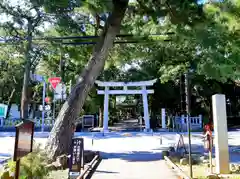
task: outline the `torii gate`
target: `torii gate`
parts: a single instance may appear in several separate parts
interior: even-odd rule
[[[158,80],[156,79],[153,80],[136,82],[109,82],[95,81],[96,84],[100,87],[105,87],[105,90],[98,90],[97,93],[101,95],[104,95],[104,113],[103,130],[104,132],[108,132],[108,117],[109,99],[109,95],[118,95],[125,94],[123,95],[136,94],[140,94],[142,95],[144,111],[145,131],[150,131],[149,108],[148,110],[148,97],[147,99],[148,94],[153,94],[154,92],[154,90],[147,90],[146,88],[147,86],[151,86]],[[108,89],[111,87],[123,87],[123,89],[121,90],[112,90]],[[131,90],[127,88],[130,87],[141,87],[141,90]]]

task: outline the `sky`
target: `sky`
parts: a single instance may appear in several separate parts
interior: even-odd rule
[[[9,1],[9,3],[14,6],[15,6],[19,5],[24,7],[24,1],[22,0],[9,0]],[[7,20],[9,18],[5,15],[1,15],[0,18],[0,22],[3,22]],[[49,27],[51,25],[48,23],[44,24],[40,29],[41,31]],[[204,3],[208,1],[209,0],[199,0],[199,3]],[[129,0],[130,3],[136,2],[136,0]],[[8,0],[5,0],[7,1],[8,1]]]

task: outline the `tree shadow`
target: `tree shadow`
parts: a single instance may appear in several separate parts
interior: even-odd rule
[[[105,139],[123,138],[128,138],[135,137],[133,138],[140,137],[149,136],[153,136],[153,134],[145,132],[114,132],[104,133],[100,132],[98,133],[75,133],[75,134],[76,137],[80,137],[93,138],[94,140]]]
[[[6,163],[11,157],[11,155],[7,153],[0,153],[0,165]]]
[[[138,132],[111,132],[107,133],[97,132],[75,132],[74,136],[77,137],[81,137],[88,138],[92,139],[92,138],[96,140],[101,139],[118,138],[129,138],[134,137],[151,136],[155,136],[160,135],[160,133],[156,133]],[[34,130],[34,138],[48,138],[50,132],[46,131],[45,132],[41,132]],[[0,129],[0,137],[15,137],[15,131],[1,131]]]
[[[162,160],[162,154],[161,152],[157,152],[141,151],[132,151],[130,152],[112,153],[100,152],[102,158],[105,159],[118,159],[125,160],[129,162],[142,162],[157,161]]]
[[[229,159],[231,163],[235,163],[240,164],[240,146],[238,145],[229,145]],[[206,150],[205,151],[203,145],[197,144],[193,144],[191,145],[192,147],[192,153],[202,153],[200,154],[209,153]],[[215,147],[213,147],[212,154],[215,159]],[[239,152],[233,152],[232,149],[235,148],[239,148]],[[186,148],[188,152],[188,145],[186,145]]]
[[[109,171],[97,170],[96,170],[95,173],[101,173],[112,174],[116,174],[120,172]]]

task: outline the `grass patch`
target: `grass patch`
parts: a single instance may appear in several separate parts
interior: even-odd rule
[[[62,170],[52,171],[50,172],[46,179],[68,179],[68,171],[69,171],[67,168],[66,170]]]
[[[210,168],[206,165],[208,164],[201,164],[197,165],[193,165],[193,178],[196,179],[207,179],[207,177],[210,173]],[[238,173],[233,173],[232,175],[228,175],[219,177],[221,179],[240,179],[240,176],[234,175]],[[185,166],[178,164],[180,163],[176,163],[176,165],[182,169],[188,176],[189,174],[189,165],[183,165]],[[213,165],[213,173],[215,172],[215,168]]]

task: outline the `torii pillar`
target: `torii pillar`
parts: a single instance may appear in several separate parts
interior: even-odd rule
[[[103,123],[103,131],[108,132],[108,120],[109,120],[108,116],[109,102],[109,87],[105,87],[104,103],[104,107],[103,120],[104,120]]]

